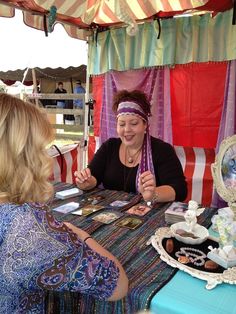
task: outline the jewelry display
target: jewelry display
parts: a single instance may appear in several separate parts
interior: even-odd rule
[[[178,252],[176,252],[179,256],[175,256],[175,252],[176,250],[171,252],[171,254],[168,253],[166,249],[167,247],[167,240],[171,239],[175,242],[173,239],[173,234],[169,227],[159,227],[155,233],[147,243],[147,245],[150,244],[156,249],[161,259],[171,266],[179,269],[191,275],[192,276],[206,281],[206,289],[211,290],[219,284],[225,283],[232,284],[236,284],[236,267],[232,267],[225,269],[221,266],[216,263],[214,263],[206,257],[208,251],[210,246],[214,247],[215,243],[219,245],[216,238],[209,237],[206,241],[206,243],[201,246],[201,249],[196,249],[195,247],[185,246],[177,248]]]
[[[186,247],[181,247],[179,251],[175,253],[175,256],[179,258],[182,257],[187,257],[190,263],[191,263],[196,266],[203,266],[205,263],[206,254],[200,250],[194,248]],[[178,260],[179,262],[179,259]]]

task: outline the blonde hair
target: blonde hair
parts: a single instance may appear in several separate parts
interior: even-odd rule
[[[46,146],[53,138],[53,131],[45,113],[41,109],[30,103],[25,102],[8,94],[0,93],[0,201],[9,202],[20,204],[27,202],[38,202],[42,203],[48,200],[52,195],[53,191],[53,187],[48,181],[52,171],[52,159],[47,155]]]

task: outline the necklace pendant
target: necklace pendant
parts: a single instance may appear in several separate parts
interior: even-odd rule
[[[128,157],[128,163],[133,163],[133,158],[132,157]]]

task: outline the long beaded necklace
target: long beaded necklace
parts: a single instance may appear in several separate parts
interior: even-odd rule
[[[178,257],[178,260],[183,263],[186,264],[190,262],[191,263],[196,266],[203,266],[205,262],[206,254],[202,251],[201,250],[189,247],[181,247],[179,251],[175,253],[175,256]],[[181,259],[184,257],[185,257],[185,259]]]
[[[136,157],[138,157],[140,152],[142,148],[142,146],[132,155],[131,156],[128,150],[128,148],[126,148],[125,154],[127,153],[128,158],[127,159],[128,163],[131,164],[132,164],[137,160]]]
[[[127,158],[127,147],[125,150],[125,164],[123,168],[124,170],[124,191],[126,191],[127,185],[133,171],[136,167],[137,166],[132,167],[128,167],[129,169],[127,174],[126,171],[127,166],[126,168]],[[131,164],[135,165],[138,159],[140,151],[142,150],[140,148],[136,153],[135,159],[134,160],[133,158],[131,163],[128,159],[128,163]],[[137,153],[138,151],[138,155]]]

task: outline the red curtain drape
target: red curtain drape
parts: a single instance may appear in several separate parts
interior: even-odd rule
[[[227,62],[221,62],[215,63],[195,63],[184,65],[179,65],[172,69],[170,74],[171,88],[171,105],[172,115],[173,137],[173,145],[194,147],[215,148],[217,140],[218,133],[224,97],[224,91],[226,75]]]
[[[104,83],[104,75],[98,75],[100,76],[96,76],[92,77],[93,95],[93,99],[95,100],[94,111],[94,136],[99,136],[100,132],[100,120],[102,104],[103,99]]]
[[[227,62],[210,62],[208,63],[193,63],[185,65],[178,65],[171,69],[170,76],[171,109],[172,115],[173,144],[179,146],[196,147],[211,148],[215,148],[217,140],[221,116],[224,97],[224,92],[226,76]],[[100,116],[103,99],[104,83],[104,75],[100,75],[93,77],[93,96],[96,101],[94,112],[94,135],[99,137],[100,129]]]

